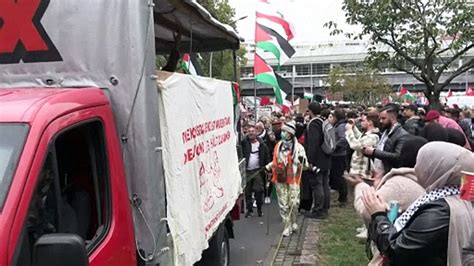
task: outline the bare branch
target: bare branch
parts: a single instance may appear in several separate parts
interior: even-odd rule
[[[474,58],[470,60],[457,69],[456,71],[452,73],[450,77],[448,78],[441,84],[440,89],[442,89],[449,85],[452,80],[457,77],[469,70],[469,69],[474,68]]]
[[[405,68],[397,64],[394,64],[394,67],[398,70],[406,73],[412,75],[416,79],[422,82],[425,82],[425,80],[419,75],[413,71],[408,70]]]
[[[389,46],[393,49],[401,56],[406,60],[416,66],[417,68],[422,69],[423,66],[420,64],[406,53],[398,47],[397,42],[393,34],[393,30],[391,33],[391,36],[393,43],[390,42],[382,39],[381,41]]]
[[[438,67],[438,72],[435,77],[436,80],[438,80],[443,72],[448,68],[450,64],[456,60],[461,56],[474,47],[474,43],[471,43],[471,44],[467,46],[463,49],[459,51],[442,65],[439,69]]]

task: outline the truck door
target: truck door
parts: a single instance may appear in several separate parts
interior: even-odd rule
[[[34,243],[43,235],[59,233],[74,234],[80,236],[84,241],[90,265],[131,265],[136,264],[134,246],[133,229],[128,209],[128,199],[122,167],[110,167],[117,155],[118,144],[105,138],[111,136],[116,140],[113,122],[111,114],[101,117],[100,109],[108,109],[98,107],[97,110],[80,111],[54,121],[46,130],[42,137],[31,173],[27,182],[35,186],[29,198],[26,194],[22,199],[20,208],[28,209],[26,217],[18,217],[22,224],[21,233],[14,253],[12,265],[24,266],[35,265],[33,254]],[[122,188],[115,188],[120,181]],[[108,120],[113,124],[108,126],[107,121]],[[113,195],[113,193],[121,194],[125,195]]]

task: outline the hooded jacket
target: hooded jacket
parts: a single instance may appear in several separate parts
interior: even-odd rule
[[[400,204],[400,208],[402,211],[409,207],[418,197],[424,195],[426,192],[424,188],[419,185],[413,168],[394,168],[382,178],[375,189],[377,194],[387,202],[391,200],[397,200]],[[363,219],[366,224],[370,223],[371,217],[367,212],[362,201],[362,192],[371,187],[365,183],[359,183],[355,188],[355,195],[354,206],[356,210]]]
[[[388,202],[392,200],[395,200],[399,202],[401,211],[405,210],[419,197],[426,193],[423,187],[422,187],[417,183],[417,179],[413,168],[394,168],[381,179],[376,188],[376,194],[381,197],[384,201]],[[360,183],[355,188],[354,194],[355,194],[354,206],[357,212],[362,218],[367,226],[371,220],[371,216],[366,210],[362,200],[362,195],[363,191],[371,187],[365,183]],[[369,266],[381,265],[382,258],[379,251],[374,247],[372,249],[373,257],[369,264]]]

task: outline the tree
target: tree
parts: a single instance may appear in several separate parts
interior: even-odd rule
[[[463,0],[344,0],[343,9],[346,13],[346,22],[351,25],[359,26],[363,29],[358,34],[346,33],[347,37],[358,39],[368,38],[371,44],[366,61],[376,68],[390,67],[408,73],[426,85],[425,94],[432,105],[439,106],[439,100],[440,92],[445,88],[457,77],[474,67],[474,59],[466,57],[467,52],[474,48],[474,5]],[[334,22],[324,24],[328,27],[334,29],[332,34],[343,33]],[[447,77],[441,78],[444,73]]]
[[[199,61],[201,67],[206,76],[210,75],[210,63],[212,59],[212,77],[225,80],[234,80],[233,63],[233,52],[229,50],[211,53],[201,53],[201,57]],[[235,29],[236,27],[235,14],[235,10],[229,4],[228,0],[198,0],[198,3],[208,10],[211,15],[222,23],[228,24]],[[245,52],[246,54],[245,48],[241,48],[236,52],[237,66],[237,77],[240,77],[240,70],[243,65],[244,67],[246,63]]]
[[[327,79],[327,84],[329,87],[329,91],[333,93],[342,92],[346,101],[352,101],[357,103],[370,104],[374,104],[378,102],[382,96],[388,96],[391,92],[391,87],[377,72],[366,67],[353,70],[340,67],[333,67],[330,72]]]

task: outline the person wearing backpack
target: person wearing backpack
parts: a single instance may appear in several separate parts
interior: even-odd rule
[[[329,172],[331,165],[331,160],[330,153],[334,150],[335,146],[334,138],[328,136],[335,135],[332,127],[328,121],[321,118],[321,113],[322,109],[320,104],[316,102],[313,102],[309,104],[307,112],[311,119],[308,124],[305,134],[305,138],[304,145],[309,164],[310,165],[308,173],[307,171],[309,184],[303,184],[303,186],[310,186],[312,192],[313,202],[313,210],[305,216],[309,218],[322,219],[327,218],[330,205]]]
[[[346,126],[347,122],[345,111],[341,108],[338,108],[332,113],[336,120],[334,127],[335,131],[335,140],[336,146],[334,150],[331,155],[331,166],[329,179],[330,187],[338,191],[339,196],[338,197],[339,206],[344,207],[347,203],[347,197],[348,193],[346,181],[343,176],[344,172],[346,168],[346,159],[348,147],[348,143],[345,137]]]

